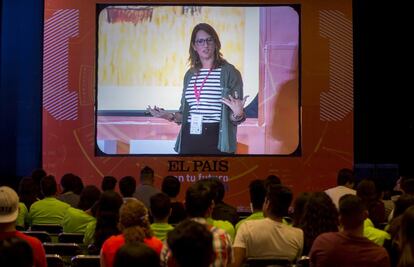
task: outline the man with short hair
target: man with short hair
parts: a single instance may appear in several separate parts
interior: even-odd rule
[[[270,184],[267,188],[266,196],[263,208],[265,218],[261,219],[246,221],[239,227],[233,246],[235,255],[235,262],[232,266],[236,267],[243,266],[243,262],[248,258],[286,259],[293,262],[301,255],[303,249],[304,239],[303,231],[301,229],[287,225],[282,222],[284,216],[286,216],[293,197],[290,189],[281,185]]]
[[[57,224],[62,225],[63,219],[65,214],[70,205],[57,199],[56,197],[57,191],[57,186],[56,181],[54,176],[49,175],[41,178],[41,190],[44,196],[44,199],[34,202],[30,208],[28,216],[29,223],[30,225],[37,224]]]
[[[140,177],[140,186],[137,187],[134,194],[134,197],[143,202],[147,209],[150,209],[150,200],[151,196],[156,195],[154,194],[160,193],[160,190],[155,187],[154,184],[154,170],[147,166],[146,166],[141,170]]]
[[[150,198],[150,209],[152,217],[154,222],[151,225],[151,229],[156,237],[162,241],[166,239],[168,232],[174,229],[174,227],[168,223],[169,216],[171,213],[171,203],[170,199],[166,194],[162,193],[158,193]]]
[[[229,265],[233,259],[233,252],[231,244],[231,239],[228,233],[222,229],[213,226],[208,223],[207,220],[211,215],[214,205],[214,196],[210,188],[206,183],[200,180],[190,186],[186,192],[185,205],[188,216],[193,220],[204,225],[213,235],[213,249],[215,253],[215,259],[210,266],[215,267],[224,267]],[[168,244],[165,243],[160,255],[162,266],[173,266],[172,263],[171,251],[169,248]]]
[[[365,266],[388,267],[391,265],[387,251],[382,247],[374,243],[363,236],[364,226],[364,221],[368,216],[368,212],[361,199],[355,195],[344,195],[339,202],[339,219],[342,229],[340,232],[332,232],[324,233],[318,236],[313,243],[310,253],[311,266],[319,267],[342,266]]]
[[[25,240],[31,247],[33,251],[33,261],[35,267],[46,267],[47,263],[44,249],[41,242],[37,239],[33,237],[24,234],[16,230],[16,221],[19,211],[19,199],[17,194],[12,188],[5,186],[1,186],[0,189],[0,240],[15,237]]]
[[[133,198],[133,195],[135,191],[136,185],[136,181],[134,177],[132,176],[125,176],[121,178],[119,182],[119,190],[123,198],[124,202],[131,198]]]
[[[343,196],[349,194],[356,195],[356,190],[353,189],[355,183],[354,172],[350,169],[346,168],[342,168],[344,169],[339,170],[337,177],[337,186],[329,189],[325,190],[325,193],[331,198],[337,209],[339,208],[339,199]]]

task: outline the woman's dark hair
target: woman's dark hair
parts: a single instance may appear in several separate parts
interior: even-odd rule
[[[31,206],[37,199],[37,195],[38,189],[35,183],[31,177],[25,177],[19,182],[18,193],[20,202],[24,203],[28,210],[29,210]]]
[[[179,194],[180,190],[181,183],[180,183],[179,179],[174,176],[166,176],[163,180],[161,188],[162,188],[162,192],[166,194],[171,198],[173,198],[177,196]]]
[[[160,259],[157,253],[152,249],[143,243],[134,243],[132,244],[125,244],[116,252],[114,260],[114,267],[134,267],[138,266],[153,267],[160,267]]]
[[[398,267],[409,267],[414,266],[414,226],[413,228],[414,220],[414,205],[405,211],[402,217],[400,232],[400,237],[401,241],[400,246],[400,257]]]
[[[319,235],[326,232],[337,232],[339,223],[338,218],[338,214],[337,210],[330,197],[324,192],[316,192],[311,194],[305,206],[304,212],[299,224],[304,233],[304,245],[303,254],[306,255],[308,254],[315,238]]]
[[[94,244],[96,248],[99,251],[104,241],[110,236],[119,234],[120,232],[118,228],[119,214],[119,210],[123,202],[122,197],[118,193],[114,191],[109,190],[102,193],[97,203],[96,212],[96,225],[94,237]]]
[[[123,203],[120,209],[119,228],[122,232],[124,236],[126,243],[133,243],[142,242],[145,238],[149,238],[153,236],[150,226],[150,223],[147,209],[144,204],[140,201],[136,199],[129,199]]]
[[[95,186],[94,185],[90,185],[85,187],[80,195],[79,203],[78,204],[78,208],[85,211],[89,209],[99,200],[101,193],[99,189]]]
[[[0,241],[0,266],[5,266],[26,267],[30,267],[34,266],[33,257],[33,252],[32,248],[26,241],[16,237],[10,237]]]
[[[298,227],[304,214],[305,208],[306,205],[312,194],[313,193],[307,192],[301,192],[295,200],[293,206],[294,208],[292,218],[293,216],[293,226]]]
[[[202,68],[202,64],[199,57],[198,53],[194,50],[193,45],[195,45],[196,35],[200,30],[204,31],[211,36],[214,40],[214,44],[215,48],[214,57],[213,68],[218,68],[226,62],[223,57],[220,51],[221,47],[221,43],[219,39],[218,35],[214,28],[210,25],[206,23],[198,23],[194,28],[191,35],[191,39],[189,49],[189,58],[188,60],[191,68],[196,72],[197,72]]]
[[[116,185],[117,183],[117,179],[115,177],[111,176],[104,176],[101,182],[101,187],[102,191],[115,190]]]
[[[63,189],[62,193],[65,193],[70,191],[76,194],[80,195],[80,194],[83,189],[83,183],[80,177],[79,177],[72,173],[67,173],[62,176],[60,183]]]

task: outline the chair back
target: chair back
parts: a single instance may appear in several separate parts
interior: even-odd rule
[[[46,254],[46,258],[47,264],[48,267],[65,267],[64,261],[63,261],[62,257],[56,254]]]
[[[30,228],[31,231],[45,231],[49,233],[50,234],[58,234],[62,232],[63,232],[63,228],[61,225],[57,224],[33,224]]]
[[[61,243],[73,243],[82,244],[83,242],[84,234],[76,233],[60,233],[58,236],[58,242]]]
[[[51,242],[51,237],[48,232],[44,231],[22,231],[22,233],[36,238],[40,240],[42,243],[45,242]]]
[[[47,242],[42,244],[45,250],[46,254],[57,254],[61,256],[74,256],[79,254],[83,254],[82,250],[79,244],[73,243],[53,243]]]
[[[269,259],[249,258],[248,260],[247,258],[246,265],[244,266],[253,267],[291,267],[292,265],[291,261],[290,261],[286,259],[279,259],[273,258]]]
[[[98,255],[78,255],[71,258],[71,266],[74,267],[100,267],[100,256]]]
[[[310,265],[310,258],[307,256],[302,256],[301,258],[297,260],[296,265],[296,267],[309,267]]]

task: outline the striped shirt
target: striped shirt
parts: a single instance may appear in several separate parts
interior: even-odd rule
[[[190,109],[188,118],[187,119],[189,123],[191,120],[191,114],[198,114],[203,115],[203,123],[215,123],[220,122],[221,118],[221,113],[222,105],[221,101],[222,97],[222,89],[220,85],[221,68],[211,70],[210,75],[209,73],[210,69],[200,69],[200,72],[192,77],[186,89],[185,94],[185,98],[189,105]],[[195,91],[200,93],[199,101],[197,104],[197,100]],[[196,84],[196,88],[194,88],[194,83]]]

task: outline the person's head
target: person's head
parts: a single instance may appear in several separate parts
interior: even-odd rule
[[[257,179],[250,182],[249,187],[250,200],[252,207],[253,211],[260,210],[262,210],[266,194],[266,190],[265,188],[264,181],[259,179]]]
[[[410,207],[414,205],[414,195],[408,194],[402,194],[395,202],[395,206],[393,214],[393,218],[395,218],[401,215]]]
[[[15,237],[10,237],[0,241],[0,266],[5,266],[26,267],[30,267],[34,266],[33,258],[33,252],[32,248],[25,240]]]
[[[405,211],[402,217],[400,231],[399,235],[401,240],[400,249],[401,252],[398,266],[414,266],[414,257],[413,253],[414,247],[414,226],[413,228],[414,220],[414,205]]]
[[[300,225],[301,218],[303,217],[305,211],[305,207],[312,193],[308,192],[302,192],[296,197],[293,206],[293,225],[297,227]]]
[[[131,243],[123,245],[115,254],[114,262],[113,267],[134,267],[138,266],[153,267],[160,267],[160,260],[158,254],[154,250],[143,243],[139,242],[140,243]]]
[[[44,176],[41,180],[40,186],[42,194],[46,197],[48,197],[55,196],[57,192],[57,184],[54,176],[50,175]]]
[[[76,190],[76,183],[77,183],[76,179],[76,175],[75,175],[72,173],[67,173],[63,175],[61,179],[60,184],[62,188],[62,193],[65,193],[70,191],[73,192]]]
[[[204,217],[209,216],[209,212],[211,213],[214,204],[213,200],[214,196],[209,186],[203,180],[199,180],[193,184],[187,189],[186,193],[185,202],[185,206],[187,213],[190,217]]]
[[[181,183],[180,183],[179,179],[174,176],[166,176],[163,180],[161,188],[163,193],[167,194],[170,198],[175,198],[179,194],[180,190]]]
[[[0,225],[8,224],[13,223],[16,221],[19,211],[19,198],[17,194],[12,188],[5,186],[1,186],[0,189]]]
[[[357,186],[356,190],[357,196],[359,196],[363,201],[365,205],[369,208],[370,204],[378,200],[379,200],[380,196],[377,191],[376,188],[375,184],[372,180],[364,179],[362,180],[361,180]]]
[[[341,169],[340,169],[337,175],[337,185],[340,186],[346,186],[350,188],[352,188],[353,187],[355,182],[354,173],[351,169],[345,168]]]
[[[207,184],[210,188],[211,191],[214,196],[213,201],[214,199],[215,204],[222,202],[223,202],[224,197],[225,193],[225,189],[224,185],[219,178],[215,177],[211,177],[210,179],[206,179],[201,182]]]
[[[365,220],[368,216],[368,211],[361,198],[355,195],[348,194],[343,196],[339,200],[339,220],[345,230],[354,230],[362,226]]]
[[[136,199],[129,199],[123,203],[120,209],[119,220],[119,228],[123,233],[127,244],[128,243],[132,243],[142,241],[144,237],[152,237],[152,232],[150,228],[150,223],[147,209],[144,204],[140,201]]]
[[[79,176],[75,175],[74,180],[74,188],[73,192],[78,195],[80,195],[84,188],[84,185],[82,180]]]
[[[99,200],[101,193],[99,189],[97,187],[93,185],[89,185],[84,188],[81,193],[78,205],[78,208],[85,211],[91,209],[94,204]]]
[[[269,175],[269,177],[268,175],[264,181],[265,185],[265,187],[266,187],[271,184],[276,184],[274,185],[281,184],[282,184],[280,178],[278,176],[274,175]]]
[[[115,189],[117,182],[116,178],[112,176],[104,176],[101,183],[101,187],[102,191],[115,190]]]
[[[36,169],[32,171],[31,176],[33,180],[35,183],[36,184],[40,185],[40,183],[41,179],[47,175],[46,171],[44,169],[40,168]]]
[[[213,238],[212,234],[206,227],[206,226],[191,220],[185,220],[177,225],[173,230],[168,233],[167,240],[168,245],[171,250],[173,259],[180,267],[191,267],[195,266],[200,267],[208,267],[214,260]]]
[[[412,176],[402,176],[400,183],[401,190],[406,194],[410,194],[414,195],[414,177]]]
[[[210,25],[206,23],[198,23],[193,29],[191,36],[189,50],[189,63],[191,67],[197,71],[202,68],[201,60],[209,58],[213,58],[213,68],[216,68],[222,65],[225,61],[220,51],[221,47],[221,43],[218,35],[214,28]]]
[[[288,210],[290,205],[292,201],[293,195],[290,189],[282,185],[274,185],[272,184],[267,187],[267,191],[265,201],[264,208],[264,212],[278,218],[281,218],[288,215]]]
[[[154,182],[154,170],[151,168],[147,166],[146,166],[141,170],[140,175],[140,180],[142,184],[148,184],[152,185]]]
[[[31,204],[35,202],[37,197],[38,189],[36,185],[31,177],[25,177],[20,181],[18,189],[18,193],[20,201],[24,203],[29,210],[31,205]]]
[[[124,176],[126,177],[122,177],[119,182],[119,190],[123,197],[132,197],[135,191],[136,187],[136,181],[134,177],[130,176]]]
[[[153,195],[150,199],[150,206],[151,214],[153,217],[155,221],[165,220],[169,217],[171,210],[171,203],[170,199],[166,194],[162,193],[160,193]]]

